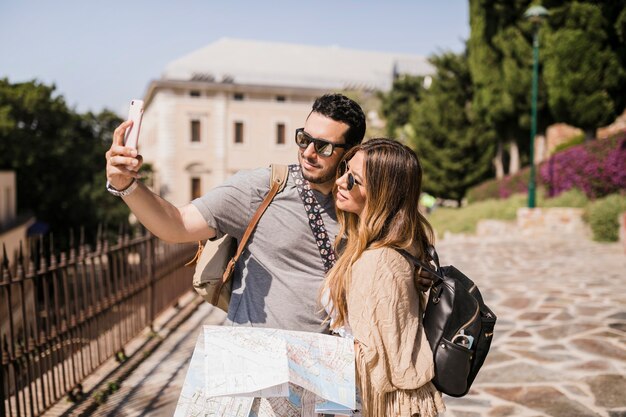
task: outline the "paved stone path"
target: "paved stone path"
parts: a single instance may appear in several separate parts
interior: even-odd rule
[[[491,352],[469,395],[463,398],[445,398],[448,410],[443,417],[466,417],[543,416],[566,417],[589,416],[626,417],[626,255],[619,244],[599,244],[577,237],[533,239],[511,236],[494,238],[455,236],[447,238],[437,246],[443,264],[452,264],[467,274],[479,285],[487,303],[498,316]],[[200,326],[220,321],[205,303],[192,317],[168,337],[156,352],[143,362],[98,411],[96,415],[127,416],[171,416],[175,408]]]
[[[546,238],[539,240],[511,236],[507,238],[452,237],[438,246],[443,263],[455,265],[478,284],[485,299],[498,317],[491,351],[468,396],[459,399],[447,397],[445,417],[550,416],[560,417],[587,416],[626,416],[626,255],[619,244],[601,244],[571,236],[567,239]]]
[[[98,408],[96,414],[100,416],[118,416],[122,417],[141,416],[173,416],[178,399],[199,332],[203,324],[222,324],[226,314],[219,310],[215,309],[207,303],[203,303],[191,317],[167,337],[161,346],[134,371],[132,375],[123,382],[120,389],[109,398],[106,403]]]

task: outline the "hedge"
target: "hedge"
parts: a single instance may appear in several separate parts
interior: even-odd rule
[[[614,194],[597,200],[588,205],[584,213],[584,218],[589,224],[592,230],[593,236],[593,240],[599,241],[614,242],[619,240],[619,214],[626,212],[626,195]]]

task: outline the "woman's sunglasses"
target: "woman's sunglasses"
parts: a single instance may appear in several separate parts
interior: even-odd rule
[[[302,149],[306,149],[310,143],[314,143],[314,148],[317,154],[323,157],[328,157],[332,155],[335,147],[340,148],[346,148],[346,144],[338,144],[332,143],[326,140],[314,138],[304,131],[304,127],[296,129],[295,138],[296,144]]]
[[[352,190],[355,184],[361,186],[363,185],[357,180],[355,178],[351,172],[348,172],[347,177],[347,190],[350,191]],[[342,177],[348,170],[348,164],[346,160],[342,160],[340,163],[339,168],[339,177]]]

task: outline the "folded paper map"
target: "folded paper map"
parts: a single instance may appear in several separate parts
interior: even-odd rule
[[[355,379],[353,342],[349,339],[313,333],[246,327],[205,326],[198,339],[176,410],[175,417],[199,416],[232,417],[293,417],[314,416],[318,413],[334,413],[348,415],[355,407]]]

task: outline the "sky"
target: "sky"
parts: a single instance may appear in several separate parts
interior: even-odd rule
[[[130,98],[142,98],[150,81],[159,78],[168,63],[223,37],[348,48],[374,51],[407,53],[428,56],[445,51],[461,52],[469,35],[468,0],[322,0],[312,1],[214,0],[137,1],[129,0],[86,1],[62,0],[0,0],[0,78],[8,78],[10,82],[36,80],[56,85],[57,93],[63,96],[70,107],[81,113],[88,111],[98,112],[106,108],[125,116]]]

